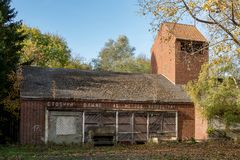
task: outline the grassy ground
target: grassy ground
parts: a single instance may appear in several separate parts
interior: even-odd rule
[[[222,142],[217,142],[191,143],[176,143],[171,142],[154,145],[149,144],[139,145],[127,145],[108,146],[94,147],[86,145],[84,146],[73,145],[69,146],[59,145],[26,146],[11,145],[9,146],[0,146],[0,160],[20,160],[25,159],[46,160],[63,160],[84,159],[88,160],[93,159],[123,159],[121,160],[130,159],[128,160],[137,159],[161,159],[172,160],[176,159],[185,160],[216,160],[233,159],[240,160],[240,144],[235,144],[229,141],[220,141]]]

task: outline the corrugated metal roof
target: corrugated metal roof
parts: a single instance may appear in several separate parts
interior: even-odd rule
[[[170,33],[171,33],[178,39],[188,40],[197,41],[207,42],[207,40],[195,26],[191,25],[183,24],[174,23],[170,23],[166,22],[168,23],[163,23],[163,25],[166,25]]]
[[[23,76],[24,78],[21,85],[20,94],[21,98],[59,98],[63,99],[66,98],[90,100],[129,101],[133,101],[142,102],[146,101],[159,102],[191,102],[190,100],[180,85],[174,85],[162,75],[132,73],[96,72],[98,71],[86,71],[75,69],[64,69],[60,68],[56,69],[50,68],[44,68],[25,66],[23,69]]]

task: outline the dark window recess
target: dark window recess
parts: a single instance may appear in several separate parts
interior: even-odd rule
[[[203,53],[204,43],[200,42],[185,41],[181,41],[181,51],[188,53],[198,53],[202,54]]]

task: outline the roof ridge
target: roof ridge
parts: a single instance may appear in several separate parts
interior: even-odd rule
[[[197,26],[190,24],[179,23],[173,22],[165,22],[162,24],[171,24],[182,25],[195,27]]]
[[[22,69],[32,69],[47,70],[49,71],[50,70],[54,71],[59,70],[72,71],[85,72],[92,73],[107,74],[111,74],[126,75],[149,75],[151,76],[156,74],[149,73],[133,72],[123,72],[109,71],[105,71],[91,70],[87,70],[75,68],[64,68],[60,67],[56,68],[46,67],[36,66],[26,65],[22,67],[24,68]]]

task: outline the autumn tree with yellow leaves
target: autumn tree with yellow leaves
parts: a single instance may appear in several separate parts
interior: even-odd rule
[[[153,31],[158,30],[161,23],[164,22],[178,22],[184,19],[190,18],[195,21],[197,25],[204,25],[208,32],[209,41],[210,57],[209,63],[204,65],[198,79],[190,82],[185,86],[187,92],[195,104],[197,106],[201,106],[202,112],[209,120],[217,118],[224,120],[227,129],[232,125],[240,122],[240,91],[239,87],[240,73],[240,0],[139,0],[140,9],[142,14],[153,17],[153,21],[151,23]]]

